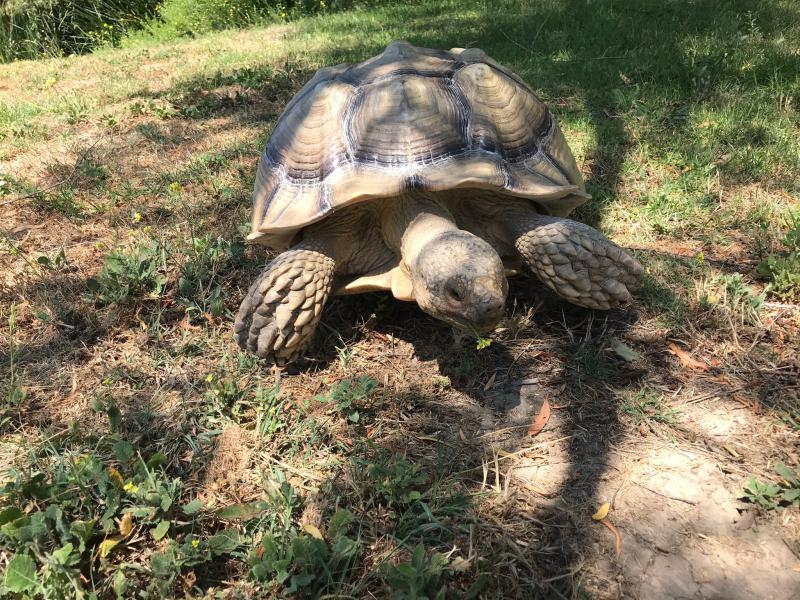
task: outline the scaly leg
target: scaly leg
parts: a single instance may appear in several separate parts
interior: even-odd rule
[[[569,219],[546,216],[530,211],[517,210],[507,223],[514,236],[514,245],[530,269],[547,285],[559,295],[572,303],[589,308],[606,310],[631,300],[631,292],[639,287],[644,271],[640,264],[631,256],[592,227]]]
[[[332,289],[336,262],[324,244],[310,240],[305,240],[274,258],[250,288],[241,305],[235,323],[235,339],[243,349],[248,349],[280,365],[291,362],[300,357],[312,339],[324,305]]]

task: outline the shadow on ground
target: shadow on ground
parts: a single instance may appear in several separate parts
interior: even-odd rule
[[[375,351],[363,361],[388,374],[384,392],[407,411],[385,407],[397,421],[373,444],[430,466],[433,478],[459,469],[475,489],[513,488],[514,499],[500,502],[482,516],[478,534],[498,538],[499,564],[478,566],[504,580],[498,588],[518,590],[518,597],[580,597],[582,561],[598,539],[584,517],[596,508],[612,450],[629,436],[628,421],[621,421],[620,390],[637,390],[650,379],[669,392],[688,383],[671,372],[663,353],[669,330],[658,332],[652,340],[628,341],[645,355],[632,367],[608,348],[612,338],[633,340],[634,310],[603,315],[566,307],[545,294],[533,280],[524,278],[512,285],[511,304],[522,322],[481,353],[452,342],[450,330],[411,306],[377,295],[333,300],[304,375],[318,376],[343,359],[336,349],[355,345],[360,353]],[[387,35],[429,47],[478,46],[523,77],[549,103],[558,118],[593,140],[586,144],[587,186],[595,199],[579,216],[596,224],[604,210],[620,200],[620,181],[631,142],[620,113],[657,111],[656,126],[643,132],[645,142],[682,132],[689,106],[716,105],[720,93],[733,86],[749,86],[778,72],[796,74],[799,61],[768,55],[745,76],[725,62],[725,46],[696,53],[697,39],[775,32],[787,16],[774,7],[750,0],[727,2],[650,2],[627,5],[575,1],[501,10],[488,4],[456,16],[438,6],[386,8],[384,13]],[[328,24],[330,43],[310,57],[292,56],[283,67],[262,64],[217,75],[186,80],[147,97],[169,100],[186,120],[208,125],[205,136],[235,125],[272,124],[284,105],[311,75],[315,65],[361,60],[382,51],[382,46],[358,41],[344,17]],[[110,339],[116,332],[76,318],[56,328],[56,337],[16,350],[16,366],[38,380],[81,366],[91,345]],[[550,443],[564,446],[566,461],[553,489],[537,490],[535,481],[512,487],[513,475],[500,467],[498,450],[513,453],[534,445],[534,456]],[[745,373],[743,389],[769,401],[771,390],[783,389],[791,372]],[[546,398],[554,406],[551,426],[533,440],[526,437],[529,422]],[[412,381],[421,362],[442,377],[437,394]],[[652,311],[667,312],[679,301],[669,290],[649,290]],[[53,298],[73,298],[81,293],[76,282],[48,281],[34,296],[62,287]],[[706,381],[703,393],[728,398],[737,387],[724,380],[721,369],[718,382]],[[697,434],[693,443],[724,455],[719,441]],[[461,547],[471,548],[475,532],[466,522],[457,541]],[[156,388],[189,393],[199,382],[189,381]],[[131,418],[151,427],[143,407],[131,406]],[[468,518],[464,505],[447,515],[449,524]],[[229,288],[241,287],[255,272],[239,272]],[[130,160],[136,146],[117,153],[116,160]],[[218,215],[222,222],[241,208],[229,206]],[[613,596],[615,582],[600,581],[603,592]],[[372,520],[375,539],[382,537],[379,520]],[[257,156],[242,178],[253,179]],[[531,315],[524,315],[541,298],[545,304]],[[138,305],[137,318],[144,311],[157,311],[150,305]],[[9,352],[0,351],[0,365],[9,364]],[[420,532],[412,526],[407,532],[409,544]],[[237,298],[233,292],[228,304],[235,311]],[[347,480],[332,482],[333,487],[347,487]],[[163,131],[144,132],[158,140]],[[133,399],[146,405],[145,392]],[[364,324],[374,312],[377,324]],[[354,459],[353,472],[364,466]],[[225,116],[225,123],[208,123]],[[373,344],[376,333],[384,338]]]

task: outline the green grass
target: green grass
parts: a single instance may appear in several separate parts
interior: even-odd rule
[[[594,2],[567,0],[480,2],[425,0],[328,14],[267,28],[217,32],[179,40],[140,35],[91,55],[0,65],[0,376],[3,478],[0,546],[10,559],[1,594],[38,596],[157,597],[227,592],[245,597],[317,596],[438,597],[589,597],[580,549],[596,545],[582,523],[598,483],[576,469],[556,494],[570,503],[563,521],[523,495],[496,493],[488,463],[496,449],[477,433],[488,417],[469,414],[497,390],[533,373],[560,406],[543,434],[572,438],[568,459],[581,463],[580,443],[616,443],[632,425],[650,435],[679,418],[659,390],[694,392],[693,385],[740,387],[741,395],[796,416],[796,315],[769,306],[796,302],[796,224],[790,217],[799,197],[800,13],[789,0]],[[633,249],[649,273],[632,309],[597,315],[550,302],[535,310],[530,279],[513,283],[523,317],[479,353],[474,344],[451,351],[446,331],[409,306],[371,296],[332,302],[305,372],[274,375],[232,343],[231,324],[239,301],[267,256],[244,245],[255,166],[263,145],[287,101],[323,65],[367,59],[396,38],[431,47],[477,46],[527,80],[558,117],[594,197],[577,215]],[[721,362],[715,373],[688,374],[664,348],[670,339]],[[628,363],[608,349],[612,337],[635,349],[638,358]],[[763,479],[770,456],[747,467]]]

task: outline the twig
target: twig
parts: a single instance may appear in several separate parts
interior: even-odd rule
[[[600,522],[606,527],[614,534],[615,538],[615,554],[618,559],[621,554],[621,536],[619,532],[614,525],[610,523],[607,519],[602,519]]]
[[[265,454],[266,458],[271,461],[285,469],[307,479],[318,481],[322,481],[323,477],[293,466],[267,454]]]
[[[780,308],[800,310],[800,305],[784,303],[770,302],[765,302],[761,305],[768,308]]]
[[[717,391],[706,393],[686,401],[682,404],[692,404],[697,403],[716,396],[725,395],[730,395],[744,390],[748,386],[740,386],[730,390]]]
[[[691,505],[696,505],[697,502],[690,500],[678,497],[670,496],[657,491],[650,488],[636,481],[631,481],[636,485],[652,493],[668,499],[685,503]]]

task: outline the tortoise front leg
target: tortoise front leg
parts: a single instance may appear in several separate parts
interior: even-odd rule
[[[532,271],[547,285],[559,295],[572,303],[589,308],[606,310],[630,301],[632,292],[639,287],[644,271],[640,264],[631,256],[592,227],[573,220],[542,215],[532,210],[518,209],[511,215],[505,215],[507,226],[513,235],[515,248]]]
[[[278,365],[282,365],[298,359],[311,341],[323,307],[332,289],[336,263],[329,250],[324,244],[310,240],[304,241],[284,252],[271,261],[250,288],[241,305],[235,323],[235,339],[243,349],[248,349]]]

